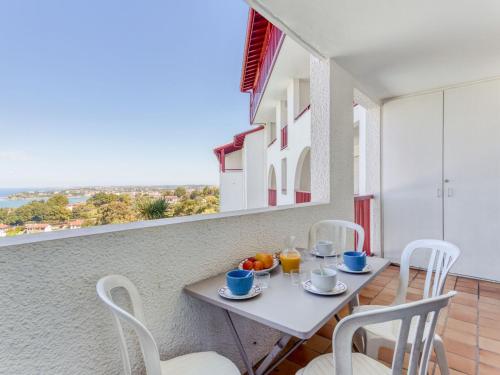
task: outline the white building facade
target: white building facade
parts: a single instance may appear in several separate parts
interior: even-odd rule
[[[249,16],[240,90],[250,94],[250,118],[251,130],[235,135],[233,141],[213,149],[219,161],[220,179],[220,211],[224,212],[266,207],[318,202],[325,198],[314,194],[311,184],[311,153],[316,152],[311,147],[311,125],[314,108],[311,104],[311,72],[315,57],[291,38],[287,36],[258,13],[251,10]],[[367,126],[378,129],[377,124],[366,125],[371,121],[364,106],[357,102],[363,99],[362,94],[353,96],[353,102],[354,150],[353,154],[354,192],[369,202],[354,201],[361,209],[356,209],[356,217],[367,233],[366,251],[370,253],[372,246],[376,252],[380,248],[378,196],[372,195],[380,190],[377,178],[375,184],[370,182],[369,175],[379,175],[379,165],[371,165],[368,159],[380,157],[369,150],[368,143],[375,143],[367,135]],[[375,131],[374,138],[380,134]]]

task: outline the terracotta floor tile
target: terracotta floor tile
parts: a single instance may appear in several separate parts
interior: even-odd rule
[[[328,323],[321,328],[320,329],[317,334],[321,336],[330,340],[332,339],[333,332],[335,327],[336,326]]]
[[[479,353],[479,360],[480,362],[497,368],[500,370],[500,354],[498,354],[484,350],[480,350]]]
[[[499,369],[497,368],[492,367],[488,365],[482,364],[480,362],[479,367],[479,375],[499,375]]]
[[[271,372],[271,374],[276,375],[294,375],[299,370],[303,367],[287,359],[285,359],[276,369]]]
[[[450,368],[464,373],[470,375],[474,375],[476,372],[476,361],[469,359],[454,353],[447,352],[447,357]]]
[[[454,319],[450,317],[448,317],[448,319],[446,323],[447,324],[447,328],[450,328],[454,330],[463,332],[471,334],[477,334],[478,326],[474,323],[470,323]]]
[[[455,289],[457,291],[463,292],[471,294],[478,294],[478,289],[476,288],[472,288],[460,286],[456,286]]]
[[[459,308],[455,307],[452,306],[449,311],[449,312],[448,316],[455,319],[460,320],[471,323],[476,323],[477,321],[477,312],[467,311],[458,307]]]
[[[500,315],[500,305],[497,305],[481,302],[478,305],[478,307],[481,313],[482,311],[491,312],[497,314],[497,316]]]
[[[479,348],[482,349],[493,352],[497,354],[500,354],[500,341],[488,338],[482,337],[480,335],[479,340]]]
[[[479,318],[478,322],[479,326],[495,328],[499,328],[500,330],[500,320],[492,319],[487,318],[480,315]]]
[[[468,342],[474,343],[472,345],[465,343],[467,342],[460,341],[450,338],[445,335],[443,339],[445,346],[447,352],[451,352],[472,360],[476,360],[477,356],[477,348],[475,344],[476,340]]]
[[[307,341],[304,345],[309,348],[317,352],[321,353],[325,353],[325,352],[329,347],[332,339],[328,339],[316,334],[308,340]]]
[[[359,299],[361,305],[366,305],[370,304],[370,303],[372,299],[367,297],[361,296],[360,294]]]
[[[500,293],[500,284],[498,283],[489,282],[485,281],[480,281],[479,283],[481,291],[482,290],[495,292],[496,291]]]
[[[498,320],[500,314],[495,312],[480,310],[479,311],[479,316],[485,318],[493,320]]]
[[[452,298],[453,303],[475,307],[478,305],[478,295],[461,292],[460,292],[455,296]]]
[[[479,329],[479,335],[482,337],[484,337],[500,341],[500,328],[496,328],[480,326]]]
[[[476,334],[472,334],[459,331],[452,329],[447,327],[444,333],[444,337],[457,341],[457,342],[466,343],[470,345],[475,345],[477,340],[476,339]]]
[[[500,300],[500,292],[496,291],[495,292],[489,291],[481,291],[481,296],[489,297],[490,298]]]
[[[499,299],[489,298],[491,297],[486,297],[482,295],[480,295],[479,298],[479,302],[482,303],[491,304],[495,305],[500,306],[500,301]]]
[[[301,367],[303,367],[313,359],[320,355],[321,354],[309,348],[304,345],[300,345],[288,358],[288,359]]]

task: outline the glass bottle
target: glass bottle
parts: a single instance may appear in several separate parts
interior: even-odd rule
[[[289,274],[293,270],[300,270],[300,261],[301,257],[299,251],[295,247],[295,236],[288,236],[285,241],[285,248],[280,255],[280,259],[283,271],[285,274]]]

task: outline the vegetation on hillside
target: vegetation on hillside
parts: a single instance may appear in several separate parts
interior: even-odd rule
[[[0,224],[14,225],[9,234],[18,234],[19,228],[28,223],[38,223],[59,224],[74,220],[81,220],[84,226],[88,226],[130,222],[132,221],[158,219],[179,216],[219,212],[219,190],[215,187],[207,186],[203,188],[188,190],[183,187],[179,187],[174,190],[165,190],[159,198],[144,194],[133,196],[129,194],[116,194],[104,192],[96,193],[84,203],[73,205],[71,210],[67,196],[60,194],[56,194],[46,201],[38,200],[17,208],[0,208]],[[167,198],[177,197],[177,201],[169,202]]]

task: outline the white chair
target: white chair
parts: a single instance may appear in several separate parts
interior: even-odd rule
[[[448,273],[450,269],[460,255],[460,251],[458,247],[448,242],[438,240],[424,239],[414,241],[407,245],[404,250],[401,257],[399,284],[398,290],[393,305],[400,305],[405,303],[410,271],[410,259],[416,250],[427,249],[431,249],[430,257],[427,269],[424,287],[423,299],[441,295],[443,290]],[[362,335],[364,343],[364,352],[371,357],[377,359],[380,347],[394,348],[396,345],[398,325],[391,322],[384,323],[376,324],[363,327],[360,331]],[[447,375],[449,372],[445,348],[442,340],[439,335],[435,335],[434,344],[438,364],[442,375]],[[353,313],[384,308],[386,306],[372,305],[354,306]],[[409,352],[411,348],[411,341],[406,350]],[[412,324],[412,329],[416,328]]]
[[[308,247],[311,251],[316,244],[320,235],[325,233],[329,240],[332,240],[335,246],[341,250],[346,250],[347,242],[347,229],[351,230],[355,232],[358,238],[357,242],[356,251],[361,252],[363,248],[365,235],[364,230],[360,225],[352,222],[341,220],[323,220],[312,225],[309,232]]]
[[[411,349],[407,375],[426,375],[433,344],[433,338],[440,310],[448,304],[449,299],[457,293],[453,291],[447,294],[406,304],[353,314],[341,320],[335,329],[333,336],[333,354],[325,354],[314,359],[304,368],[298,371],[295,375],[402,375],[404,356],[409,338],[415,343]],[[393,321],[398,328],[396,349],[391,368],[362,353],[351,353],[353,335],[358,329],[364,326],[374,324],[382,324]],[[411,329],[414,325],[415,329]]]
[[[131,325],[138,337],[148,375],[200,375],[209,374],[232,375],[240,375],[238,368],[228,359],[214,352],[204,352],[188,354],[165,361],[160,360],[158,349],[153,337],[146,327],[141,299],[137,289],[131,281],[124,276],[116,275],[112,275],[101,278],[98,282],[96,287],[98,296],[112,312],[114,324],[119,334],[120,342],[120,350],[126,375],[131,375],[131,366],[124,334],[120,319]],[[132,307],[132,314],[124,310],[113,301],[111,291],[117,288],[124,288],[129,295]]]

